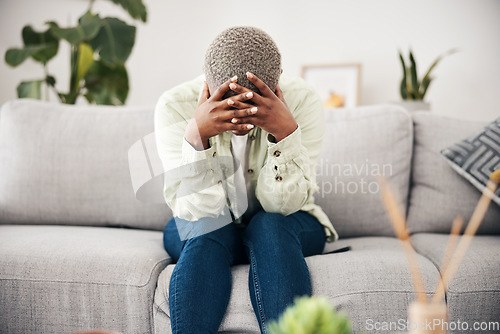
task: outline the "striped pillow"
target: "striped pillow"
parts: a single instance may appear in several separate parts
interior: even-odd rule
[[[500,117],[490,124],[481,132],[465,139],[449,147],[442,150],[441,153],[446,157],[453,168],[482,192],[485,188],[491,173],[500,169]],[[496,191],[492,200],[500,206],[500,186]]]

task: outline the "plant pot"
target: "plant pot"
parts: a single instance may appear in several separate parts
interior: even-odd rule
[[[422,101],[418,100],[403,100],[405,101],[401,101],[395,102],[393,103],[401,106],[410,112],[423,111],[430,111],[430,104],[427,102]]]
[[[446,322],[447,320],[447,308],[446,304],[427,304],[415,302],[410,305],[408,311],[408,332],[415,334],[445,334],[447,326]]]

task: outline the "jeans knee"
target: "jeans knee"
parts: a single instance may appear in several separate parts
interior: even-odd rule
[[[246,228],[251,230],[249,231],[254,231],[260,233],[267,232],[273,234],[284,228],[286,217],[280,214],[276,213],[271,213],[263,211],[260,211],[251,219],[249,224]]]
[[[231,229],[229,225],[214,231],[186,240],[183,250],[190,253],[194,252],[196,253],[201,252],[200,256],[207,257],[211,255],[220,257],[222,255],[231,263],[232,263],[239,244],[237,232]]]
[[[271,243],[276,247],[282,244],[290,244],[291,240],[295,239],[295,233],[289,229],[292,227],[287,225],[286,217],[277,213],[271,213],[260,211],[251,220],[246,229],[246,237],[253,243]]]

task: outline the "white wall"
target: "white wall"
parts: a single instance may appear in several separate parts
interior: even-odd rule
[[[205,49],[213,38],[224,28],[235,25],[254,25],[267,31],[275,40],[283,55],[283,68],[287,75],[300,75],[302,65],[358,62],[362,64],[362,104],[382,103],[399,99],[398,89],[401,72],[397,50],[412,47],[422,72],[440,53],[453,47],[459,47],[461,52],[446,59],[437,67],[427,98],[435,113],[471,119],[492,120],[500,115],[498,99],[500,91],[500,1],[496,0],[317,0],[301,1],[293,0],[243,1],[145,0],[150,17],[146,24],[138,23],[138,33],[136,45],[128,63],[131,86],[128,105],[153,105],[163,91],[200,74]],[[0,0],[0,52],[3,56],[7,48],[22,45],[20,34],[23,25],[30,23],[40,30],[46,20],[56,20],[62,24],[74,22],[87,6],[86,0]],[[2,61],[0,65],[0,104],[15,97],[15,88],[21,80],[42,77],[42,71],[38,65],[30,61],[15,69],[10,68]],[[60,89],[67,87],[69,60],[67,47],[63,47],[58,57],[49,64],[49,71],[55,74]],[[104,14],[128,18],[121,9],[104,0],[97,0],[94,10]]]

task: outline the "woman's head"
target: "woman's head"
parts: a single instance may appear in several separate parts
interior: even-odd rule
[[[232,77],[238,75],[238,84],[254,91],[258,92],[257,88],[247,79],[246,72],[250,72],[254,74],[262,80],[274,91],[278,83],[281,72],[281,55],[276,45],[270,36],[263,31],[255,27],[241,26],[226,29],[213,40],[208,49],[205,56],[204,69],[206,80],[209,86],[211,93],[219,86]]]

